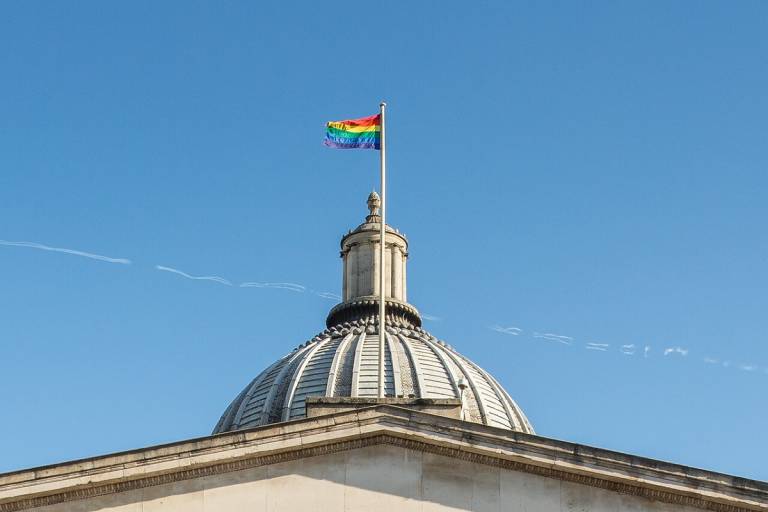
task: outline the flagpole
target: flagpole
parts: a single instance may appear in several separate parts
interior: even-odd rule
[[[385,278],[386,252],[385,253],[386,241],[386,164],[385,141],[385,113],[386,103],[382,101],[380,104],[380,120],[381,124],[380,145],[381,209],[380,236],[380,256],[379,260],[380,264],[379,287],[380,294],[379,317],[379,341],[378,394],[379,398],[385,398],[384,360],[385,348],[385,297],[386,293]]]

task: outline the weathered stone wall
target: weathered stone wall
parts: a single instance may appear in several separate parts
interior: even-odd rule
[[[545,477],[493,467],[389,445],[378,445],[333,454],[307,458],[88,499],[68,502],[36,509],[42,512],[164,512],[359,511],[370,512],[471,510],[476,511],[545,512],[692,512],[696,509],[651,501],[647,499]]]

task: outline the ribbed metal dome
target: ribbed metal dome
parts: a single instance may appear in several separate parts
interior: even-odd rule
[[[341,252],[344,265],[342,302],[331,310],[326,321],[327,329],[262,371],[230,404],[214,429],[214,434],[302,418],[306,416],[305,405],[307,397],[342,397],[379,398],[379,355],[382,351],[378,331],[380,256],[379,197],[373,192],[368,199],[369,214],[365,222],[341,238]],[[406,299],[406,261],[408,257],[408,241],[402,233],[387,226],[384,267],[386,288],[386,338],[383,349],[383,397],[395,398],[458,399],[462,401],[462,418],[476,423],[530,433],[533,429],[521,410],[494,378],[471,361],[421,328],[422,322],[418,311]]]
[[[336,325],[295,349],[259,374],[228,407],[212,433],[220,433],[305,417],[305,399],[310,396],[327,397],[377,397],[378,346],[377,321],[374,317]],[[443,398],[463,398],[466,420],[492,426],[533,433],[533,429],[521,410],[494,378],[474,363],[419,327],[405,328],[390,326],[387,330],[385,353],[385,392],[388,397]],[[468,385],[462,394],[458,386],[462,380]]]

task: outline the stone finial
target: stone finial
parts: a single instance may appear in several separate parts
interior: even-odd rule
[[[370,216],[379,216],[379,211],[381,204],[381,200],[377,192],[373,191],[369,195],[367,201]]]

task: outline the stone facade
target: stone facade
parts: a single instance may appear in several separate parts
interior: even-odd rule
[[[574,483],[548,479],[525,473],[452,458],[437,454],[383,444],[335,453],[166,484],[133,491],[44,507],[40,512],[90,512],[99,510],[119,512],[177,512],[358,511],[362,512],[393,511],[447,511],[452,510],[530,512],[564,510],[606,512],[667,512],[692,509],[615,493]]]
[[[586,511],[605,512],[684,512],[702,509],[721,512],[768,511],[768,484],[482,425],[388,405],[379,405],[281,424],[41,468],[0,475],[0,512],[38,508],[43,511],[202,512],[329,510],[339,511],[450,510],[544,512]]]

